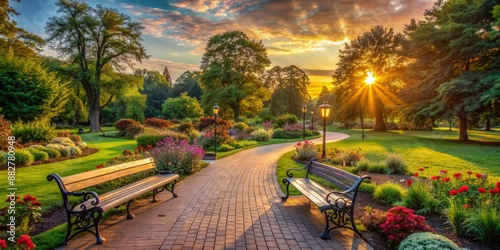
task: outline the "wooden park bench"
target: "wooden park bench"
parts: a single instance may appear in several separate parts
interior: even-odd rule
[[[105,239],[100,236],[98,225],[104,212],[124,204],[126,204],[127,218],[131,219],[135,217],[130,211],[130,205],[135,198],[151,191],[153,192],[153,202],[157,202],[156,194],[165,190],[170,191],[175,198],[177,195],[174,191],[174,187],[179,177],[178,174],[166,173],[161,173],[155,169],[155,164],[153,158],[147,158],[117,165],[63,177],[56,174],[51,174],[46,177],[48,181],[55,180],[59,186],[67,216],[68,225],[65,240],[65,244],[74,237],[83,232],[89,232],[95,235],[97,244],[101,244]],[[154,168],[155,175],[147,177],[133,183],[99,195],[93,191],[86,191],[83,189],[119,178],[147,171],[153,171]]]
[[[360,177],[351,173],[345,171],[319,162],[313,157],[304,168],[296,169],[288,169],[286,173],[287,177],[281,181],[286,187],[286,194],[282,199],[286,200],[289,196],[289,185],[291,184],[314,204],[318,207],[320,211],[324,214],[326,222],[325,230],[321,234],[321,238],[325,240],[331,238],[329,232],[336,228],[347,228],[352,230],[358,234],[361,238],[364,238],[356,227],[354,217],[354,208],[358,189],[363,180],[371,178],[366,175]],[[325,188],[316,183],[309,178],[310,174],[320,177],[340,187],[343,191],[332,191]],[[297,171],[305,172],[305,178],[295,178],[292,172]],[[329,226],[332,222],[332,227]]]

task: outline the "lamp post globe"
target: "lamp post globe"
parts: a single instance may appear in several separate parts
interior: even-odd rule
[[[219,109],[219,107],[216,102],[214,106],[213,105],[214,119],[215,117],[214,122],[214,153],[216,159],[217,147],[217,116]]]
[[[323,139],[322,154],[322,158],[325,158],[326,156],[326,120],[328,117],[330,113],[330,111],[333,107],[331,105],[327,104],[326,99],[318,108],[320,112],[321,117],[323,120]]]
[[[313,132],[314,128],[314,122],[313,124],[314,120],[314,110],[311,110],[310,114],[311,112],[311,129]]]

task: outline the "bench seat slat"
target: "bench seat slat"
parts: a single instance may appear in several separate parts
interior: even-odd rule
[[[111,191],[100,195],[99,196],[100,203],[97,205],[102,208],[104,212],[127,202],[130,200],[135,198],[150,191],[161,187],[180,177],[176,174],[171,174],[167,175],[157,175],[149,177],[133,183]],[[90,203],[93,201],[92,199],[82,203],[89,207],[91,207]]]
[[[331,209],[333,207],[325,200],[326,196],[331,192],[318,184],[311,180],[306,178],[287,178],[292,185],[300,192],[319,208],[320,212],[327,209]],[[339,194],[331,196],[334,199],[342,197],[346,198],[347,204],[345,205],[350,206],[351,204],[350,196]]]

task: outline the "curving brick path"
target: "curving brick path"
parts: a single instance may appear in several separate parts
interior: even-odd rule
[[[167,193],[162,193],[157,197],[161,200],[154,204],[144,200],[137,202],[132,209],[137,218],[127,221],[122,215],[107,220],[100,226],[101,234],[107,240],[101,245],[95,245],[95,237],[88,233],[71,241],[65,249],[229,249],[372,249],[368,245],[349,230],[332,230],[332,240],[322,240],[319,236],[324,226],[324,220],[320,212],[303,197],[291,197],[284,203],[280,198],[282,194],[275,171],[277,161],[283,154],[292,150],[295,143],[288,143],[265,146],[246,150],[216,161],[201,171],[178,184],[175,188],[180,197],[174,198]],[[348,135],[327,132],[327,141],[341,140],[348,137]],[[321,139],[316,139],[317,143],[321,145]]]

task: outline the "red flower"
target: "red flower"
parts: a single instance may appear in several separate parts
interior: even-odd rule
[[[497,182],[496,185],[496,187],[500,189],[500,182]]]
[[[36,201],[36,198],[32,196],[29,194],[28,194],[24,196],[23,199],[24,202],[32,201]]]
[[[147,150],[152,150],[153,149],[152,145],[147,145]]]
[[[458,191],[456,190],[450,190],[449,194],[454,196],[455,195],[459,194],[458,193]]]
[[[445,174],[449,171],[447,170],[440,170],[440,173]]]
[[[458,189],[458,192],[462,193],[465,192],[469,191],[469,187],[465,185],[463,186]]]
[[[32,204],[32,205],[37,206],[41,206],[42,204],[41,203],[37,201],[33,201]]]
[[[30,237],[28,235],[24,234],[20,236],[20,237],[17,241],[18,244],[23,244],[26,246],[22,249],[27,250],[34,249],[36,246],[32,241]]]
[[[455,173],[453,174],[454,178],[459,179],[461,177],[461,173],[457,172],[459,173]]]
[[[444,177],[442,180],[442,182],[449,182],[450,180],[450,178],[448,177]]]
[[[488,191],[490,192],[489,193],[493,195],[497,193],[496,190],[497,189],[492,189]]]
[[[414,172],[414,176],[417,177],[420,175],[416,172],[415,174]]]
[[[424,170],[424,168],[420,168],[417,170],[422,171]]]
[[[100,164],[96,166],[96,169],[100,169],[104,167],[104,164]]]
[[[5,240],[4,239],[0,239],[0,247],[3,249],[7,248],[7,245]]]
[[[406,182],[406,186],[411,186],[412,182],[411,178],[410,180],[409,178]]]
[[[479,189],[478,187],[478,192],[481,193],[485,193],[486,192],[485,188],[481,187]]]
[[[468,209],[469,207],[469,205],[467,204],[465,204],[463,205],[464,209]]]
[[[467,173],[469,176],[472,175],[473,172],[472,171],[468,171]]]
[[[431,176],[431,178],[432,180],[436,180],[440,178],[439,176]]]
[[[482,174],[478,173],[476,173],[475,177],[476,175],[476,178],[480,179],[478,178],[482,178]]]

